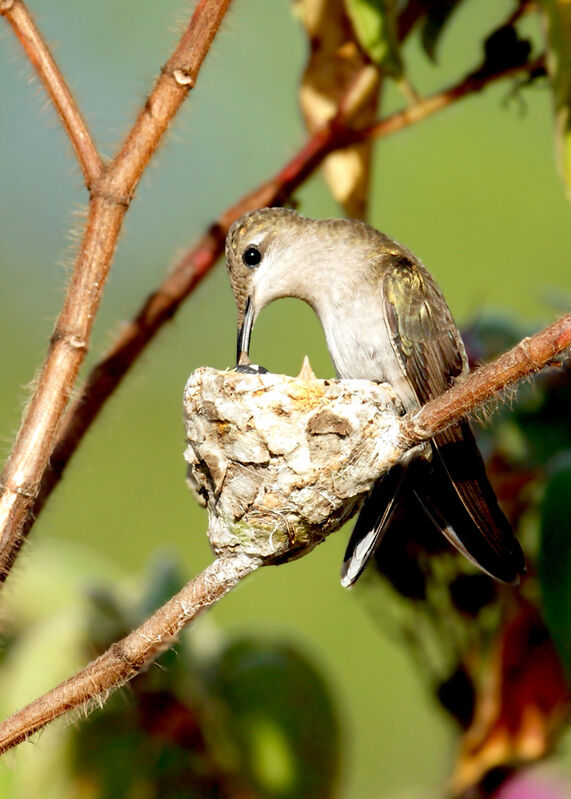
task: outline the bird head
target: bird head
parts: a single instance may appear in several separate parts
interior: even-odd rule
[[[238,310],[238,329],[237,352],[238,361],[248,353],[253,323],[263,307],[273,300],[285,296],[298,296],[296,275],[302,266],[299,260],[302,252],[300,239],[304,239],[309,221],[294,211],[280,208],[264,208],[246,214],[235,222],[230,229],[226,242],[226,260],[229,275]]]

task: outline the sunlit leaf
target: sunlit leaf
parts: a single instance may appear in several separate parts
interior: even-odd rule
[[[541,542],[539,558],[539,576],[546,618],[551,633],[569,674],[571,673],[571,451],[561,457],[547,484],[542,507],[541,522]]]
[[[373,62],[382,67],[385,72],[399,78],[402,74],[402,62],[400,56],[397,29],[397,0],[345,0],[345,5],[357,37],[361,45]]]
[[[355,38],[345,8],[344,0],[297,0],[295,7],[308,35],[310,53],[299,91],[300,103],[307,128],[313,134],[333,118],[342,102],[345,117],[352,126],[361,127],[371,124],[376,119],[380,81],[379,72],[370,62]],[[349,218],[366,218],[373,142],[368,141],[331,154],[325,159],[324,170],[327,183],[336,201],[340,203]]]
[[[547,64],[553,91],[556,134],[556,145],[559,163],[569,198],[571,199],[571,2],[567,0],[541,0],[548,45]]]

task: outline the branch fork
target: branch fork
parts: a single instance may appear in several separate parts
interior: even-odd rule
[[[74,148],[90,196],[86,227],[64,302],[31,400],[25,411],[12,451],[0,478],[0,583],[6,579],[35,515],[34,504],[40,494],[74,384],[88,348],[91,332],[126,212],[143,173],[174,117],[196,81],[200,68],[232,0],[198,0],[193,14],[174,51],[159,75],[145,103],[120,149],[109,165],[104,165],[72,94],[24,3],[20,0],[0,1],[0,13],[12,27],[49,96]]]

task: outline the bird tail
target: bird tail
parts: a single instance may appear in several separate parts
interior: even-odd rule
[[[418,500],[430,520],[457,550],[491,577],[506,583],[517,584],[525,569],[523,553],[509,522],[501,510],[487,476],[483,460],[468,422],[458,422],[431,440],[432,457],[428,459],[417,457],[397,464],[379,481],[365,501],[349,540],[341,571],[341,583],[346,588],[355,583],[374,554],[391,525],[393,513],[398,504],[401,517],[412,511],[408,503]]]
[[[416,482],[414,491],[429,516],[449,541],[472,562],[489,575],[503,582],[516,584],[525,572],[524,556],[510,524],[500,508],[487,476],[483,460],[468,422],[459,422],[443,431],[431,441],[433,454],[430,468],[424,480]]]
[[[355,583],[378,547],[390,523],[390,519],[399,498],[408,468],[408,461],[404,461],[391,468],[376,484],[364,503],[354,527],[345,554],[341,571],[341,583],[343,587],[349,587]]]

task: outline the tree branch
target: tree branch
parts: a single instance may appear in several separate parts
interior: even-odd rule
[[[567,314],[534,336],[524,339],[516,346],[489,365],[476,369],[467,378],[439,397],[424,406],[416,413],[407,415],[402,431],[403,440],[407,446],[413,446],[432,437],[438,432],[472,411],[480,404],[491,398],[496,398],[504,388],[542,369],[571,345],[571,314]]]
[[[21,0],[0,0],[0,15],[4,16],[12,28],[50,98],[71,142],[83,174],[85,183],[89,191],[102,172],[103,164],[76,102],[49,49],[25,5]]]
[[[268,374],[248,375],[203,368],[191,375],[185,393],[188,444],[186,457],[191,467],[192,485],[210,509],[209,538],[220,557],[132,633],[114,645],[92,664],[0,724],[0,752],[6,751],[64,713],[94,698],[102,700],[110,690],[123,684],[171,644],[182,628],[262,564],[282,562],[305,554],[345,522],[380,475],[413,446],[425,441],[490,397],[495,397],[508,385],[536,371],[571,346],[571,313],[524,341],[491,364],[480,369],[415,414],[399,417],[391,387],[366,381],[318,381],[306,368],[297,379]]]
[[[87,225],[71,280],[33,396],[26,410],[12,451],[1,478],[0,511],[0,581],[5,580],[23,541],[22,531],[39,490],[40,483],[53,449],[55,438],[80,366],[85,356],[91,331],[124,217],[140,178],[169,124],[195,82],[199,69],[231,0],[200,0],[176,49],[164,68],[118,155],[91,188]]]
[[[313,135],[295,156],[273,177],[226,210],[192,248],[186,252],[162,284],[150,296],[110,350],[92,370],[78,399],[70,406],[62,423],[60,434],[48,468],[44,475],[38,497],[25,522],[24,535],[28,532],[62,475],[70,459],[106,401],[115,390],[139,356],[167,321],[173,317],[182,303],[214,265],[222,253],[226,234],[231,224],[245,212],[264,206],[283,204],[322,162],[327,154],[346,145],[351,137],[355,140],[365,135],[382,138],[423,120],[472,93],[481,91],[486,85],[519,71],[533,69],[542,63],[540,58],[532,63],[475,79],[473,72],[457,84],[422,101],[412,108],[397,112],[376,123],[366,134],[341,128],[339,117],[330,125]]]
[[[122,206],[129,203],[136,187],[146,167],[173,118],[195,84],[200,68],[231,1],[227,0],[199,0],[189,25],[183,34],[174,53],[162,69],[153,89],[120,150],[98,185],[92,192],[92,196],[100,196],[107,199],[110,204]]]
[[[259,562],[254,558],[239,555],[231,558],[219,558],[189,583],[141,625],[120,641],[114,644],[102,655],[83,670],[50,691],[10,717],[0,724],[0,754],[22,742],[50,722],[72,709],[78,708],[86,702],[99,699],[103,702],[109,691],[122,685],[136,675],[146,665],[171,646],[180,631],[200,613],[215,603],[241,580],[259,567]]]

